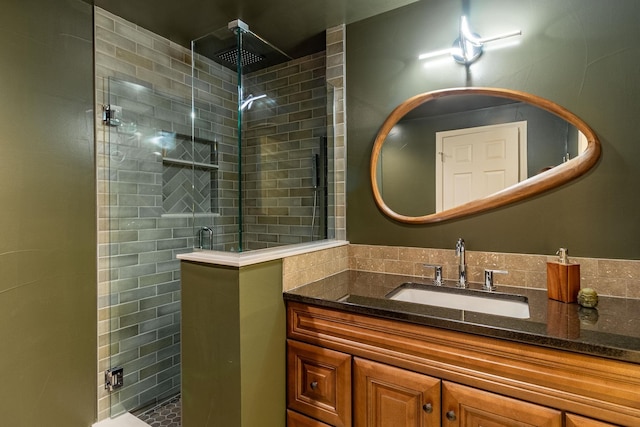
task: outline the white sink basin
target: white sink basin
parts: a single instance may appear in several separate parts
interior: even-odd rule
[[[408,302],[453,309],[469,311],[515,318],[525,319],[530,317],[528,301],[526,297],[517,295],[484,293],[477,295],[473,291],[458,293],[454,293],[445,288],[439,288],[426,286],[422,287],[402,286],[387,297],[392,300]]]

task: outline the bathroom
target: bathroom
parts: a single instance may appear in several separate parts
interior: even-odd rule
[[[524,34],[519,46],[489,51],[468,70],[454,62],[426,67],[414,61],[414,54],[452,44],[461,7],[450,2],[418,2],[405,9],[346,26],[346,183],[346,240],[353,244],[351,260],[360,259],[362,246],[375,246],[382,262],[401,247],[453,250],[457,237],[464,236],[469,251],[546,256],[565,245],[573,256],[586,259],[583,265],[592,265],[591,282],[604,295],[640,298],[640,245],[636,244],[638,202],[635,189],[640,180],[635,162],[640,150],[636,143],[638,107],[636,77],[640,58],[633,42],[639,37],[634,18],[639,12],[635,1],[622,1],[610,6],[601,1],[528,3],[515,10],[498,0],[471,2],[474,29],[483,34],[518,29]],[[1,114],[4,136],[0,157],[5,185],[0,193],[3,207],[0,248],[3,283],[0,300],[5,325],[2,329],[3,347],[1,359],[9,375],[1,389],[4,415],[16,426],[42,425],[47,419],[53,425],[89,425],[97,419],[97,386],[104,379],[97,376],[97,278],[96,201],[92,123],[93,93],[93,31],[90,6],[68,2],[60,9],[36,1],[17,6],[2,18],[7,37],[3,38],[2,92],[16,107]],[[373,140],[381,123],[391,110],[409,96],[430,90],[468,85],[515,88],[550,99],[574,112],[594,129],[602,143],[602,156],[595,168],[579,179],[535,198],[469,218],[415,227],[391,221],[378,210],[371,195],[368,164]],[[48,20],[47,16],[61,16],[60,21]],[[526,39],[526,34],[536,34],[536,40]]]

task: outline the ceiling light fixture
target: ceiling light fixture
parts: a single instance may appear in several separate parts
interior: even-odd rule
[[[451,48],[426,53],[419,55],[418,59],[422,60],[450,54],[456,62],[467,65],[472,63],[480,57],[483,51],[483,47],[485,43],[520,35],[523,33],[519,30],[494,36],[482,38],[477,34],[472,32],[468,23],[466,16],[462,15],[460,21],[459,36],[454,42]]]

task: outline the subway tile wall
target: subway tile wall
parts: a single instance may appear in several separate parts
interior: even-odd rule
[[[345,25],[340,25],[326,30],[326,78],[333,92],[333,110],[328,112],[327,121],[334,129],[333,155],[329,156],[329,168],[335,172],[329,176],[329,207],[329,228],[333,228],[336,240],[346,240],[346,224],[345,219],[346,211],[345,180],[346,150],[345,81]],[[339,247],[283,259],[283,290],[286,291],[323,278],[349,269],[350,261],[349,256],[350,252],[349,245]]]
[[[324,217],[325,196],[324,178],[318,186],[314,187],[314,156],[318,156],[318,168],[324,169],[328,130],[327,115],[329,108],[325,75],[325,52],[321,52],[254,72],[245,77],[243,82],[245,95],[267,94],[267,98],[253,102],[253,108],[244,111],[243,164],[245,203],[243,219],[244,229],[244,250],[252,250],[311,241],[326,238]]]
[[[238,177],[239,170],[238,163],[239,154],[237,146],[237,102],[236,73],[204,57],[196,55],[194,61],[196,70],[193,84],[195,99],[194,136],[199,143],[195,143],[196,150],[200,152],[199,160],[206,164],[216,164],[219,169],[193,175],[196,194],[202,193],[201,201],[206,199],[205,192],[209,192],[209,203],[204,203],[200,206],[194,204],[195,210],[194,227],[207,227],[212,230],[213,238],[210,242],[205,239],[202,243],[205,249],[228,251],[238,247],[238,198],[239,194]],[[191,184],[189,175],[182,183],[183,188]],[[190,58],[191,54],[185,49],[186,55]]]
[[[109,97],[122,107],[121,126],[106,126],[97,118],[97,145],[99,220],[99,280],[98,419],[109,417],[113,403],[115,413],[130,410],[159,401],[180,391],[180,270],[175,255],[189,250],[193,245],[193,225],[189,216],[163,216],[163,176],[167,171],[162,159],[145,145],[145,141],[161,130],[190,135],[191,61],[189,51],[96,7],[95,11],[96,87],[96,112],[111,101]],[[125,387],[110,394],[102,387],[104,369],[120,365],[125,371]],[[137,84],[139,90],[121,81]]]
[[[330,113],[328,119],[333,128],[333,144],[334,150],[333,155],[329,159],[329,168],[335,172],[329,175],[329,196],[328,200],[329,222],[329,228],[334,230],[336,240],[346,240],[346,149],[347,145],[346,132],[345,79],[346,72],[345,51],[346,41],[345,24],[327,29],[326,34],[326,42],[327,46],[326,53],[326,77],[328,83],[333,90],[333,109]]]

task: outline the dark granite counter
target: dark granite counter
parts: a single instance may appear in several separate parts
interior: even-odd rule
[[[466,311],[391,300],[385,296],[404,282],[418,282],[429,284],[429,279],[421,280],[415,277],[353,271],[346,271],[284,293],[285,300],[299,302],[356,313],[403,321],[462,332],[532,344],[551,348],[621,360],[640,364],[640,300],[608,297],[600,297],[597,308],[589,309],[548,299],[546,290],[498,286],[496,292],[522,295],[528,298],[530,314],[529,319],[519,319]],[[471,288],[479,289],[479,285],[471,284]]]

